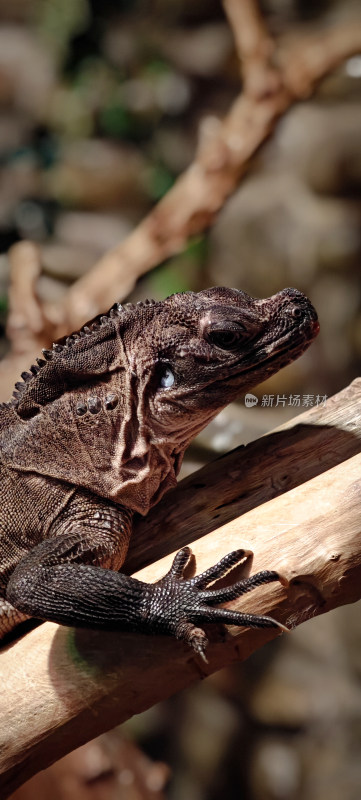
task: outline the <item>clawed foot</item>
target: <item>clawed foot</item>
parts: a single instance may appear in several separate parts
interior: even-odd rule
[[[261,585],[279,580],[278,572],[265,570],[225,588],[209,589],[209,585],[226,574],[229,570],[248,556],[250,552],[240,549],[229,553],[216,564],[200,574],[188,579],[184,579],[184,571],[192,555],[190,547],[185,547],[177,553],[169,571],[162,579],[152,586],[153,591],[150,603],[148,620],[153,625],[153,629],[173,634],[178,638],[186,641],[201,658],[206,661],[205,651],[208,641],[204,631],[197,625],[212,622],[259,628],[278,628],[288,632],[287,628],[279,622],[268,616],[247,614],[222,608],[213,608],[213,606],[235,599]]]

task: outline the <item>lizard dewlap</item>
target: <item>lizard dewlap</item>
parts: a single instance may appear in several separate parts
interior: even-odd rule
[[[301,355],[318,333],[317,315],[309,300],[297,289],[286,289],[267,299],[256,299],[239,290],[215,287],[198,293],[175,294],[165,300],[115,306],[77,332],[54,344],[16,385],[12,398],[0,407],[1,483],[0,563],[0,637],[27,616],[75,626],[173,634],[189,643],[202,657],[207,642],[201,624],[212,621],[259,627],[278,625],[271,617],[246,615],[215,607],[262,583],[277,580],[277,574],[270,569],[224,590],[208,589],[209,585],[245,556],[242,549],[230,554],[205,573],[185,581],[182,574],[190,555],[188,547],[179,552],[169,573],[157,584],[145,584],[120,572],[130,539],[134,511],[144,514],[175,484],[185,449],[194,436],[228,403]]]

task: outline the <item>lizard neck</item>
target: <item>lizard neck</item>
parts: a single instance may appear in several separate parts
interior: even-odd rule
[[[81,441],[75,429],[70,430],[58,416],[44,412],[25,421],[19,419],[14,409],[6,409],[0,413],[1,446],[8,465],[21,473],[31,473],[60,480],[72,485],[82,487],[142,514],[146,514],[165,492],[176,485],[176,477],[181,466],[184,450],[180,443],[167,440],[153,440],[147,428],[138,419],[136,428],[131,436],[129,427],[124,420],[112,441],[105,441],[103,436],[94,435],[97,429],[93,430],[93,448]]]

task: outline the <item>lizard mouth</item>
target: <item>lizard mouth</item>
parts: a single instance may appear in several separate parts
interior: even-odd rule
[[[318,320],[313,320],[311,321],[307,321],[307,327],[302,331],[298,328],[294,328],[294,333],[297,338],[293,346],[292,338],[289,333],[286,336],[287,341],[285,342],[281,340],[277,345],[275,350],[269,356],[262,359],[259,363],[269,362],[271,364],[275,361],[279,362],[283,355],[288,359],[285,363],[292,361],[304,352],[309,346],[318,333],[320,328]]]
[[[243,374],[251,375],[255,373],[261,368],[264,367],[266,372],[273,373],[273,364],[277,364],[277,371],[292,362],[303,354],[318,334],[320,327],[317,318],[305,321],[302,332],[299,327],[294,327],[293,332],[288,331],[282,339],[277,344],[274,350],[270,353],[259,351],[258,356],[253,353],[253,359],[257,359],[253,366],[247,362],[236,372],[232,375],[232,379],[241,378]],[[293,345],[293,334],[295,340]]]

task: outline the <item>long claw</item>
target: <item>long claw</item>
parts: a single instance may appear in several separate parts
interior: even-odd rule
[[[244,627],[261,628],[277,627],[285,631],[289,632],[287,628],[281,623],[271,617],[262,615],[256,615],[239,612],[221,608],[214,609],[206,606],[202,606],[197,609],[197,618],[204,623],[221,623],[229,625],[235,625]]]
[[[291,632],[291,630],[289,628],[279,621],[271,617],[268,618],[274,623],[274,625],[277,627],[283,632],[290,634]]]
[[[208,640],[203,630],[191,623],[184,621],[178,624],[175,633],[177,638],[186,642],[202,659],[205,663],[209,663],[204,652],[208,644]]]

